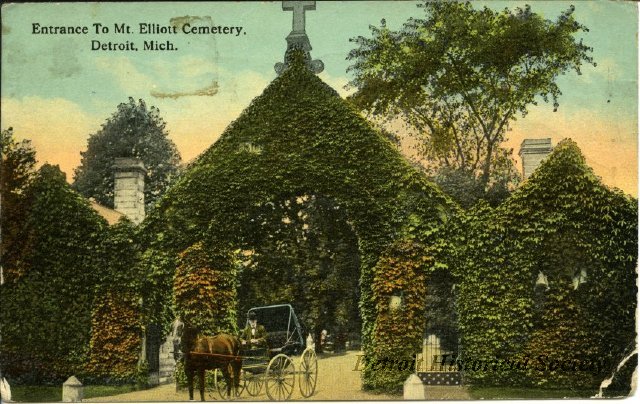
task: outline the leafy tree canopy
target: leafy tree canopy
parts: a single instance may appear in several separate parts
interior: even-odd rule
[[[438,168],[431,177],[433,181],[439,185],[443,191],[453,199],[462,207],[467,209],[473,206],[480,200],[484,200],[492,206],[496,206],[506,199],[520,182],[520,175],[514,165],[511,156],[512,151],[500,147],[492,162],[489,185],[485,188],[480,179],[473,172],[463,168],[456,168],[445,166]]]
[[[28,139],[20,142],[15,141],[12,127],[0,132],[0,143],[2,160],[0,167],[0,197],[1,205],[0,228],[2,232],[0,247],[0,252],[5,270],[12,267],[19,249],[13,248],[17,234],[25,219],[26,209],[24,209],[24,191],[32,179],[35,172],[34,168],[36,163],[35,152]]]
[[[148,108],[143,100],[136,101],[130,97],[128,102],[119,104],[117,110],[102,126],[100,130],[89,138],[87,150],[81,153],[82,157],[81,164],[74,172],[74,187],[86,197],[92,197],[105,206],[113,207],[114,178],[113,169],[114,159],[120,157],[134,157],[142,160],[147,170],[147,177],[145,183],[145,204],[151,206],[167,188],[172,179],[176,175],[181,158],[174,143],[167,137],[166,124],[160,116],[160,111],[155,107]]]
[[[525,116],[530,105],[536,105],[540,100],[552,102],[556,110],[561,91],[556,82],[557,78],[571,70],[579,73],[584,62],[595,65],[590,54],[592,49],[575,38],[576,33],[588,30],[573,18],[573,6],[564,12],[553,22],[531,11],[529,6],[498,12],[486,7],[476,10],[470,3],[426,1],[422,6],[426,13],[425,18],[410,18],[398,32],[390,30],[383,19],[381,27],[370,26],[372,36],[368,38],[360,36],[351,40],[358,46],[347,55],[354,63],[348,69],[355,77],[349,84],[358,90],[350,99],[360,108],[379,118],[400,119],[424,137],[424,153],[436,166],[462,169],[479,177],[482,189],[489,185],[492,166],[510,124],[518,115]]]

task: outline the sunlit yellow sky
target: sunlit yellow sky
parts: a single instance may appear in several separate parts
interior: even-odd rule
[[[291,29],[292,13],[283,11],[280,2],[162,3],[87,3],[2,5],[2,59],[1,124],[3,129],[13,126],[16,137],[32,139],[40,164],[47,162],[59,165],[70,180],[89,138],[129,95],[158,107],[167,125],[170,138],[176,143],[184,161],[192,159],[215,141],[226,127],[276,77],[273,65],[282,60],[286,46],[285,38]],[[597,67],[585,66],[580,76],[572,72],[558,80],[562,93],[558,112],[543,102],[530,108],[530,113],[513,124],[505,146],[513,148],[516,161],[519,144],[525,138],[551,137],[554,144],[567,136],[576,141],[592,167],[605,183],[637,196],[638,163],[637,108],[637,6],[634,2],[612,1],[574,1],[576,19],[588,27],[589,32],[578,35],[592,48]],[[316,10],[306,12],[306,29],[313,47],[312,56],[325,62],[325,71],[319,76],[344,96],[348,94],[344,87],[348,80],[346,55],[353,46],[348,39],[360,35],[369,35],[369,24],[378,25],[383,17],[391,28],[398,28],[411,16],[422,16],[414,1],[345,2],[318,2]],[[168,25],[172,17],[206,17],[207,24],[244,27],[241,35],[138,35],[139,23]],[[172,40],[178,51],[91,51],[92,41],[134,42],[142,49],[142,40]],[[89,26],[87,35],[45,35],[33,33],[33,24]],[[533,11],[553,20],[572,3],[562,1],[529,1]],[[159,94],[195,93],[215,82],[219,83],[216,95],[190,95],[161,98]],[[497,9],[523,7],[525,2],[488,1],[474,4]],[[115,34],[114,23],[132,26],[132,34]],[[100,23],[110,28],[110,34],[94,34],[93,23]]]

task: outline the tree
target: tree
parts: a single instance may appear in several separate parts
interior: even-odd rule
[[[351,40],[358,46],[347,57],[355,63],[347,69],[355,75],[350,84],[358,90],[350,99],[361,109],[380,118],[403,121],[424,138],[424,154],[437,166],[464,170],[478,176],[481,187],[485,189],[490,183],[492,166],[509,126],[519,115],[526,116],[528,106],[552,100],[555,112],[561,91],[556,82],[557,78],[571,70],[579,73],[583,63],[595,64],[589,53],[593,50],[575,38],[574,34],[589,30],[573,18],[573,5],[552,22],[532,12],[529,6],[498,12],[486,7],[480,10],[474,9],[470,3],[426,1],[422,6],[427,13],[424,19],[409,19],[400,31],[390,31],[383,19],[381,27],[371,27],[372,38],[360,36]]]
[[[20,142],[15,141],[12,127],[2,131],[0,135],[0,141],[2,160],[0,167],[0,226],[1,232],[0,255],[3,263],[4,277],[11,278],[15,275],[11,273],[15,268],[16,255],[21,251],[13,247],[20,228],[24,223],[26,211],[25,206],[25,190],[34,176],[34,169],[36,161],[35,152],[29,140],[24,140]]]
[[[150,207],[166,189],[177,172],[181,158],[174,143],[167,137],[166,124],[159,114],[159,110],[155,107],[148,108],[143,100],[136,102],[130,97],[128,103],[121,103],[114,114],[103,124],[100,130],[89,138],[87,150],[81,153],[82,157],[81,164],[74,172],[74,188],[87,197],[92,197],[102,204],[113,208],[113,198],[114,180],[113,171],[114,157],[135,157],[142,160],[147,170],[147,177],[145,183],[145,204]]]
[[[492,206],[497,206],[508,197],[520,182],[520,176],[516,169],[511,156],[512,150],[508,150],[500,147],[493,159],[489,185],[484,188],[481,179],[476,176],[474,172],[464,168],[456,168],[445,166],[438,168],[435,173],[431,176],[432,180],[440,186],[443,191],[458,203],[462,208],[469,209],[480,200],[485,200]]]

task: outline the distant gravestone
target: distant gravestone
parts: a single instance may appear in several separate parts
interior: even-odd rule
[[[83,398],[83,385],[75,376],[71,376],[63,383],[62,400],[64,402],[81,402]]]

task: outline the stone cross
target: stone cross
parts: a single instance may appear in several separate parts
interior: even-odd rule
[[[283,11],[293,11],[293,16],[292,33],[305,33],[305,11],[310,10],[316,10],[316,1],[282,1],[282,7]]]
[[[274,67],[278,75],[282,74],[289,66],[289,62],[288,58],[292,51],[297,50],[301,50],[305,55],[307,67],[313,72],[317,74],[323,71],[324,65],[321,60],[312,60],[310,53],[312,49],[310,42],[305,30],[305,12],[308,10],[316,10],[316,1],[282,1],[282,7],[283,11],[293,11],[293,17],[292,30],[286,38],[287,46],[284,63],[280,62],[276,63]]]

